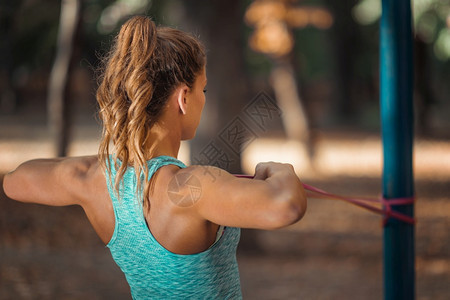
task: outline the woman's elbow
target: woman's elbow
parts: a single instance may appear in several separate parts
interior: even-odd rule
[[[5,195],[9,198],[17,201],[26,202],[24,198],[24,191],[27,187],[27,178],[26,173],[22,172],[23,168],[21,164],[18,168],[11,172],[6,174],[3,179],[3,190]]]
[[[272,221],[270,225],[271,229],[277,229],[285,227],[293,224],[301,220],[306,212],[307,205],[306,195],[303,190],[298,193],[293,193],[290,195],[285,195],[285,198],[280,200],[278,204],[276,209],[274,209],[273,214],[271,218]]]
[[[11,199],[15,199],[16,198],[15,191],[16,190],[14,182],[12,175],[12,173],[9,173],[5,175],[3,179],[3,191],[6,196]]]

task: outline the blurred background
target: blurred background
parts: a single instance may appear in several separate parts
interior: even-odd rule
[[[381,14],[381,0],[326,0],[270,1],[230,0],[226,1],[86,0],[2,0],[0,7],[0,174],[4,174],[27,159],[96,153],[101,130],[96,114],[96,75],[101,57],[106,54],[121,24],[134,14],[150,15],[157,24],[176,27],[200,37],[208,49],[208,82],[207,101],[196,138],[182,144],[179,158],[187,164],[207,164],[219,166],[231,172],[252,174],[257,162],[270,160],[292,163],[303,182],[343,195],[377,197],[381,191],[382,150],[380,136],[379,96],[379,21]],[[243,230],[238,256],[244,299],[382,299],[382,229],[380,217],[346,203],[320,199],[309,199],[309,211],[300,222],[283,230],[273,231]],[[450,276],[450,202],[450,0],[412,0],[414,35],[414,88],[415,128],[414,161],[416,201],[416,293],[418,299],[448,299]],[[15,203],[0,192],[0,299],[130,299],[129,291],[124,277],[78,207],[48,207]]]

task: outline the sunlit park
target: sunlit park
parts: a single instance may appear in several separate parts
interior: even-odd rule
[[[178,158],[187,165],[213,165],[234,174],[253,175],[258,162],[272,161],[292,164],[298,176],[308,189],[308,210],[299,222],[278,230],[242,229],[237,255],[243,299],[450,299],[450,0],[240,0],[217,1],[145,0],[21,0],[2,0],[0,6],[0,179],[23,162],[32,159],[97,154],[102,130],[96,98],[100,61],[105,56],[122,24],[133,15],[148,15],[159,25],[174,27],[191,33],[203,41],[207,50],[207,83],[206,102],[195,139],[182,141]],[[131,299],[130,290],[124,275],[92,228],[80,206],[56,207],[22,203],[8,199],[0,187],[0,299]],[[389,199],[405,201],[389,206]]]

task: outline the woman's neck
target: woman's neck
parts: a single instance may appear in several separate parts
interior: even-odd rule
[[[145,152],[146,159],[150,159],[158,156],[165,155],[177,158],[180,146],[181,137],[177,130],[171,130],[167,128],[156,123],[152,127],[148,134],[145,145],[145,149],[147,149]]]

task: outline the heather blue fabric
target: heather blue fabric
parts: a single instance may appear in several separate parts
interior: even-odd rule
[[[236,250],[240,236],[240,228],[226,227],[223,235],[213,246],[201,253],[190,255],[181,255],[172,253],[159,244],[148,229],[143,212],[141,200],[136,198],[136,177],[134,169],[129,167],[123,177],[119,192],[119,201],[114,186],[114,178],[116,174],[112,157],[110,157],[111,175],[112,182],[108,179],[110,174],[106,174],[108,188],[115,212],[115,229],[112,237],[107,246],[110,250],[113,258],[125,275],[130,288],[133,299],[242,299],[237,261],[236,260]],[[169,164],[173,164],[183,168],[187,167],[180,161],[170,156],[159,156],[148,161],[149,173],[149,178],[161,167]]]

